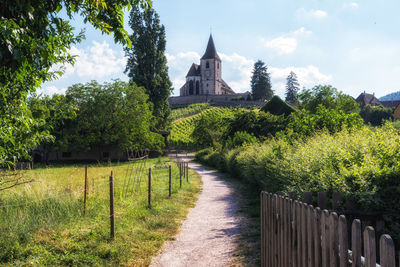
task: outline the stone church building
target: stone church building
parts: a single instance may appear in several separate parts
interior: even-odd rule
[[[208,95],[235,95],[235,93],[229,86],[222,78],[222,62],[220,58],[217,53],[212,36],[210,35],[206,50],[200,61],[200,65],[193,63],[188,72],[186,76],[186,83],[181,87],[180,92],[180,96]]]

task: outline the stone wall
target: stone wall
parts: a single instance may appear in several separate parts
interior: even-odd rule
[[[246,99],[247,94],[237,94],[235,95],[210,95],[184,96],[170,97],[169,102],[171,107],[181,107],[196,103],[209,103],[214,106],[234,107],[239,106],[245,107],[254,106],[263,106],[266,102],[260,101],[233,100],[242,96]]]

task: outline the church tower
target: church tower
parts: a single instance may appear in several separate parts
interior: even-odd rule
[[[180,96],[188,96],[221,95],[235,95],[235,93],[229,86],[222,78],[222,67],[221,60],[217,53],[211,33],[210,35],[206,50],[200,61],[200,65],[193,63],[188,72],[186,76],[186,81],[184,85],[180,88]]]
[[[202,56],[200,64],[202,85],[202,94],[207,95],[212,95],[223,94],[222,89],[223,81],[222,83],[221,71],[222,69],[221,60],[217,53],[211,33],[210,35],[206,50],[203,56]]]

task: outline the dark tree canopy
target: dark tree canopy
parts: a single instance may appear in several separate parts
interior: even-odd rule
[[[166,42],[165,37],[165,30],[164,26],[160,24],[159,15],[152,9],[145,9],[138,7],[134,7],[130,14],[129,24],[133,31],[130,37],[132,44],[132,48],[125,49],[128,60],[125,72],[129,75],[130,80],[145,88],[151,102],[154,104],[154,108],[153,113],[157,121],[156,129],[164,129],[167,125],[170,110],[168,100],[172,90],[172,84],[169,78],[167,65],[167,61],[165,55]]]
[[[278,116],[283,114],[286,116],[287,116],[291,113],[296,111],[294,108],[289,105],[278,96],[276,95],[274,96],[273,96],[271,100],[266,103],[261,109],[261,111],[268,112],[274,115],[278,115]]]
[[[0,115],[0,166],[9,166],[18,159],[29,157],[27,153],[47,136],[47,132],[40,132],[41,128],[33,118],[26,105],[27,94],[34,92],[43,82],[51,80],[62,74],[62,71],[51,71],[55,64],[61,64],[74,63],[74,59],[68,52],[71,45],[78,43],[84,38],[83,33],[75,34],[68,20],[77,14],[83,16],[85,22],[91,23],[94,27],[107,34],[112,33],[116,41],[130,45],[130,41],[126,32],[123,27],[123,11],[127,6],[144,4],[146,0],[101,0],[95,1],[73,0],[56,0],[52,1],[38,0],[34,1],[16,0],[2,0],[0,11]],[[65,10],[68,18],[61,16],[60,10]]]
[[[258,60],[254,65],[253,73],[251,81],[251,87],[252,93],[254,100],[267,100],[271,99],[273,95],[273,91],[271,88],[271,84],[269,74],[267,71],[267,66],[265,66],[265,63],[260,60]]]
[[[293,104],[297,102],[297,94],[299,90],[299,84],[297,78],[297,76],[292,70],[287,78],[286,89],[286,96],[285,101],[289,103]]]

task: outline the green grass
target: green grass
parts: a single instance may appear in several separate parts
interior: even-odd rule
[[[133,167],[127,163],[104,166],[94,165],[88,167],[89,189],[86,217],[83,217],[83,197],[84,165],[57,166],[46,168],[40,168],[30,171],[21,171],[21,176],[34,178],[35,182],[17,187],[0,193],[0,230],[2,234],[0,241],[0,265],[93,265],[97,266],[110,265],[140,266],[149,264],[152,256],[157,253],[165,241],[173,238],[188,211],[194,204],[201,187],[200,177],[194,172],[190,170],[190,183],[184,181],[182,189],[179,189],[179,171],[176,165],[165,158],[146,160],[145,164],[135,163],[134,170],[141,181],[140,186],[127,192],[127,171]],[[110,240],[109,219],[109,187],[108,178],[112,169],[114,173],[115,185],[115,214],[116,236],[114,240]],[[152,209],[147,209],[147,180],[149,167],[152,167],[153,188]],[[172,165],[173,193],[171,199],[168,198],[168,165]]]

